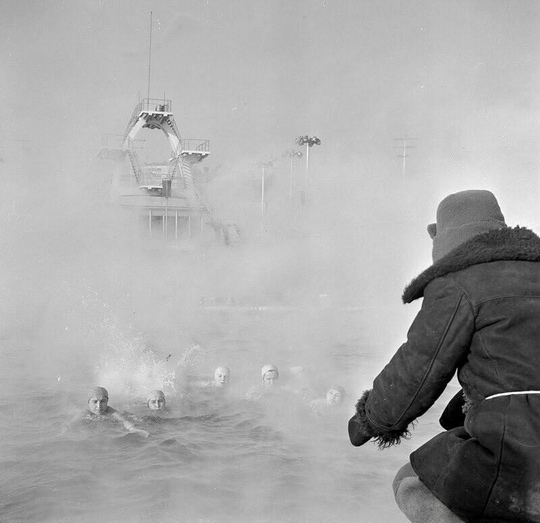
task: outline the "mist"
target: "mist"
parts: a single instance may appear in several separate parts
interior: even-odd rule
[[[365,349],[387,357],[402,341],[416,305],[400,305],[401,289],[430,263],[430,245],[425,226],[433,220],[438,201],[452,191],[481,187],[496,192],[509,224],[537,226],[538,174],[538,9],[535,2],[459,2],[451,6],[444,2],[388,2],[381,6],[367,2],[273,3],[237,1],[226,6],[213,2],[159,3],[140,2],[41,2],[2,3],[3,71],[0,87],[6,101],[0,135],[2,189],[4,310],[18,330],[21,323],[37,323],[68,351],[84,343],[100,348],[106,335],[95,330],[108,317],[136,337],[177,339],[177,348],[201,336],[201,302],[291,306],[301,311],[291,331],[275,331],[285,344],[308,345],[313,308],[324,306],[363,309],[356,329],[365,335]],[[97,157],[105,135],[123,133],[135,102],[147,92],[170,99],[182,137],[198,136],[210,139],[211,155],[200,167],[206,197],[218,217],[238,223],[244,240],[229,248],[214,245],[175,254],[142,246],[131,219],[110,204],[110,180],[115,167]],[[305,150],[294,141],[305,133],[319,137],[322,144],[311,147],[308,171]],[[265,170],[264,209],[261,213],[262,162],[272,163]],[[291,162],[285,153],[292,149],[304,154]],[[326,340],[340,335],[330,326]],[[149,47],[150,11],[153,40]],[[91,337],[83,333],[93,323]]]
[[[104,385],[121,398],[139,397],[167,380],[172,367],[192,350],[191,370],[205,375],[218,365],[228,365],[239,391],[258,381],[261,365],[272,362],[284,368],[303,365],[322,383],[339,383],[347,389],[349,409],[402,342],[420,304],[401,304],[402,289],[431,263],[431,243],[425,227],[434,220],[438,202],[449,193],[467,189],[487,189],[495,192],[508,224],[538,228],[540,73],[538,62],[539,7],[536,1],[507,2],[502,0],[385,2],[347,1],[184,1],[4,0],[0,6],[0,93],[4,103],[0,129],[0,326],[9,370],[0,386],[8,394],[20,383],[60,395],[66,418],[85,400],[87,386]],[[129,174],[129,164],[109,161],[98,155],[108,135],[122,135],[135,105],[150,92],[150,97],[169,99],[182,137],[209,139],[211,155],[193,170],[216,217],[236,223],[242,235],[228,245],[207,237],[180,246],[146,239],[135,218],[111,200],[111,182],[118,168]],[[147,162],[167,160],[166,141],[159,130],[147,131]],[[294,141],[302,135],[319,136],[321,143],[307,149]],[[388,483],[395,463],[386,461],[378,481]],[[408,445],[388,454],[396,463]],[[149,22],[153,16],[151,59],[149,65]],[[343,455],[332,464],[344,468]],[[291,161],[287,151],[301,152]]]

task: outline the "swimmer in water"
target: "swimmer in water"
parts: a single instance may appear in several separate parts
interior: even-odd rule
[[[309,404],[312,414],[318,417],[327,415],[335,411],[335,409],[342,405],[345,395],[345,390],[340,385],[332,385],[327,391],[325,398],[319,398],[312,401]]]
[[[183,381],[182,396],[182,401],[183,407],[189,411],[193,411],[200,412],[200,408],[214,408],[224,402],[228,402],[231,398],[232,393],[230,385],[231,370],[227,367],[219,366],[214,371],[213,376],[186,376]]]
[[[231,373],[229,367],[220,366],[215,369],[213,379],[203,379],[195,377],[188,377],[187,381],[189,388],[200,389],[219,389],[223,390],[228,388],[230,381],[230,377]]]
[[[211,385],[218,388],[224,388],[229,385],[230,377],[230,368],[221,366],[215,369],[214,376],[214,380]]]
[[[138,433],[148,438],[149,433],[143,430],[137,428],[121,414],[113,408],[108,405],[109,398],[108,391],[102,387],[94,387],[90,392],[86,408],[73,418],[66,429],[83,420],[89,418],[94,420],[111,419],[121,422],[126,430],[133,433]]]
[[[262,380],[260,384],[246,394],[246,398],[252,401],[259,401],[262,397],[272,395],[281,392],[281,387],[279,383],[279,371],[277,366],[272,364],[267,364],[261,368],[261,376]]]
[[[147,396],[147,405],[150,410],[155,411],[166,411],[166,403],[165,394],[160,390],[154,390],[149,392]]]
[[[278,385],[279,375],[279,371],[276,365],[269,364],[264,366],[261,370],[262,380],[262,385],[264,389],[272,389]]]

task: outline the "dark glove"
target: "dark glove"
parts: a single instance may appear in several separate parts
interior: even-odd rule
[[[367,435],[364,431],[361,424],[358,420],[358,415],[354,415],[349,421],[348,426],[348,431],[350,440],[352,444],[357,447],[361,446],[370,440],[371,436]]]
[[[462,390],[460,390],[450,401],[446,407],[439,420],[440,425],[447,430],[460,426],[463,426],[465,421],[465,415],[463,412],[463,407],[465,404],[465,398]]]

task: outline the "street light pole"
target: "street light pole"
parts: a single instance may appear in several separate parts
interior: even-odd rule
[[[264,223],[264,208],[265,188],[265,167],[263,163],[262,167],[261,186],[261,214],[262,220]]]
[[[273,166],[273,159],[268,161],[260,161],[257,165],[261,167],[261,229],[264,230],[265,220],[265,188],[266,168]]]
[[[321,140],[316,136],[311,136],[306,135],[298,137],[295,141],[299,146],[306,145],[306,192],[309,187],[309,149],[314,145],[321,145]]]
[[[285,151],[284,155],[289,157],[290,161],[290,165],[289,178],[290,176],[289,185],[289,199],[292,200],[293,198],[293,162],[295,157],[298,158],[302,157],[303,153],[299,151],[292,149]]]
[[[308,188],[309,184],[309,150],[310,146],[309,143],[306,143],[306,189]]]

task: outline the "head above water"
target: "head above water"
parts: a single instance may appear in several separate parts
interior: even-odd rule
[[[263,366],[261,370],[262,381],[265,388],[273,387],[279,379],[279,372],[277,366],[272,364],[268,364]]]
[[[437,209],[436,218],[437,222],[428,225],[427,230],[433,241],[433,249],[432,254],[434,263],[438,261],[464,242],[475,236],[492,230],[507,227],[504,218],[496,198],[489,190],[468,190],[452,194],[444,198],[440,203]]]
[[[108,402],[109,397],[108,392],[105,388],[101,387],[94,387],[89,392],[88,407],[90,411],[96,414],[103,414],[107,410]]]
[[[326,398],[327,403],[331,405],[336,405],[342,403],[345,395],[345,389],[339,385],[334,385],[329,387],[327,391]]]
[[[164,410],[166,403],[164,392],[160,390],[153,390],[148,393],[147,398],[147,405],[150,410]]]
[[[221,366],[215,369],[214,376],[214,381],[216,386],[221,387],[225,386],[229,383],[230,375],[230,368]]]

